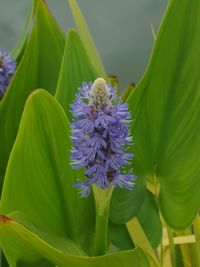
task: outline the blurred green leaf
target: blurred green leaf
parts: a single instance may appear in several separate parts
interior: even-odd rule
[[[0,248],[0,266],[5,267],[9,267],[8,263],[4,254],[3,253],[3,252]]]
[[[91,62],[99,75],[104,78],[106,77],[106,73],[97,50],[93,41],[87,25],[77,4],[75,0],[69,0],[69,2],[78,31],[80,35],[82,41],[85,47]]]
[[[113,88],[114,86],[116,89],[116,93],[118,96],[119,92],[119,83],[117,77],[114,75],[110,75],[112,76],[109,76],[105,78],[106,82],[111,84]]]
[[[182,0],[171,1],[157,38],[150,63],[146,72],[143,78],[133,93],[129,96],[128,101],[131,110],[134,115],[134,121],[132,132],[134,136],[135,143],[133,150],[135,157],[133,164],[138,178],[144,181],[148,179],[151,181],[156,177],[160,183],[159,205],[163,216],[168,225],[175,229],[184,229],[192,222],[199,208],[200,198],[200,181],[199,177],[200,169],[200,126],[199,122],[200,114],[200,48],[199,44],[200,40],[200,2],[197,0],[192,1]],[[120,205],[128,208],[127,204],[132,200],[132,205],[137,205],[134,203],[135,195],[134,189],[131,196],[129,192],[126,197],[124,192],[124,203]],[[119,212],[119,218],[123,214]],[[122,195],[118,197],[122,200]]]
[[[117,77],[114,75],[110,75],[112,76],[109,76],[105,78],[106,82],[111,84],[113,86],[111,87],[116,87],[117,91],[119,89],[118,86],[119,88],[119,83]]]
[[[64,53],[62,63],[61,70],[57,87],[56,97],[63,107],[69,119],[71,115],[69,111],[69,106],[73,101],[78,88],[82,85],[82,82],[87,82],[92,81],[98,77],[98,75],[92,65],[89,59],[85,49],[81,41],[79,36],[75,30],[70,30],[68,34]]]
[[[131,94],[132,94],[136,86],[134,83],[131,83],[125,90],[122,96],[122,100],[125,102],[129,96]]]
[[[21,60],[21,56],[22,57],[26,47],[28,39],[29,31],[31,30],[31,26],[33,21],[33,18],[35,13],[37,1],[36,0],[32,0],[32,4],[26,21],[23,33],[19,41],[16,46],[12,51],[11,54],[14,59],[18,62]]]
[[[95,214],[94,203],[92,195],[86,199],[82,199],[77,190],[73,186],[75,179],[82,177],[82,171],[73,171],[70,162],[70,149],[71,147],[69,122],[63,110],[56,100],[48,93],[44,90],[37,90],[29,97],[25,107],[16,141],[12,150],[7,169],[5,179],[0,206],[0,214],[7,214],[16,211],[21,211],[28,215],[32,221],[40,225],[49,232],[53,232],[66,235],[90,253],[90,247],[93,241],[93,237],[95,220]]]
[[[33,266],[37,266],[45,260],[40,257],[42,256],[60,267],[64,267],[68,266],[73,267],[101,267],[112,266],[119,267],[123,266],[130,267],[148,267],[150,266],[144,253],[139,248],[132,250],[119,252],[99,257],[91,257],[81,256],[77,247],[71,242],[63,238],[59,238],[56,236],[47,237],[46,233],[31,223],[19,217],[16,220],[14,215],[9,215],[9,217],[0,217],[0,241],[7,252],[12,250],[12,254],[9,253],[9,261],[11,266],[26,266],[32,262]],[[75,254],[78,250],[79,255]],[[19,263],[23,263],[24,265],[18,264]]]
[[[21,116],[27,96],[29,95],[31,91],[39,87],[45,88],[54,95],[58,78],[60,67],[64,46],[65,38],[62,32],[61,32],[52,16],[49,12],[46,5],[43,1],[38,1],[38,5],[37,7],[34,27],[24,55],[19,65],[15,75],[3,99],[0,103],[0,130],[1,142],[0,165],[0,192],[2,182],[10,152],[17,134],[18,129]]]

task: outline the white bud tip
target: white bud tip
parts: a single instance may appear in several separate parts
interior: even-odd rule
[[[94,82],[92,86],[91,94],[93,98],[93,103],[96,108],[97,109],[102,108],[106,106],[110,105],[110,100],[109,96],[110,96],[109,88],[107,86],[106,81],[102,78],[97,78]]]
[[[92,94],[95,95],[101,92],[101,91],[105,93],[103,94],[109,94],[109,90],[106,84],[106,81],[102,78],[97,78],[94,82],[92,88]]]

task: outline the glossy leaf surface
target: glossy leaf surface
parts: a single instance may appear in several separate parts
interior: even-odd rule
[[[35,89],[39,87],[46,88],[49,92],[54,93],[55,91],[59,73],[64,46],[65,39],[63,34],[58,27],[58,26],[50,13],[44,1],[38,1],[37,9],[35,17],[35,22],[31,36],[24,55],[9,87],[3,99],[0,103],[0,130],[1,142],[0,165],[0,185],[3,181],[3,178],[10,152],[18,131],[19,124],[27,96]],[[0,192],[1,190],[1,184],[0,186]]]
[[[105,78],[106,76],[105,70],[102,63],[94,43],[92,39],[91,35],[84,18],[75,0],[69,0],[69,2],[73,15],[76,25],[82,41],[87,51],[89,57],[97,73],[99,73],[101,77]]]
[[[89,251],[92,240],[94,229],[94,218],[95,214],[92,195],[86,199],[82,199],[77,190],[73,186],[76,178],[81,178],[83,174],[79,171],[73,171],[70,162],[70,151],[71,147],[69,123],[63,110],[56,100],[50,94],[43,90],[36,90],[29,98],[26,104],[16,141],[12,151],[7,170],[2,195],[0,206],[0,214],[7,214],[16,211],[20,211],[30,216],[31,220],[42,226],[47,230],[66,235]]]
[[[12,214],[8,217],[0,217],[0,242],[6,251],[12,251],[13,253],[9,253],[9,262],[14,266],[26,266],[32,262],[36,266],[42,266],[41,263],[44,263],[44,258],[48,259],[51,262],[61,267],[71,266],[72,267],[99,267],[114,266],[119,267],[123,266],[130,267],[151,267],[144,253],[139,248],[137,249],[127,251],[123,251],[99,257],[91,257],[81,256],[78,248],[71,242],[63,238],[59,238],[55,235],[50,237],[48,236],[34,225],[27,221],[22,220],[19,216],[16,220]],[[15,265],[19,262],[25,265]],[[41,255],[44,257],[42,260]]]
[[[143,78],[134,91],[127,100],[134,117],[133,131],[135,143],[133,150],[135,157],[133,164],[138,178],[144,181],[147,179],[153,182],[155,176],[160,184],[159,205],[163,216],[167,223],[173,228],[182,229],[188,226],[192,221],[199,207],[200,199],[200,181],[199,177],[200,169],[199,155],[200,151],[200,126],[199,122],[200,114],[200,64],[198,59],[200,56],[200,2],[197,0],[190,2],[186,0],[171,1],[157,37],[151,60],[147,70]],[[124,198],[123,209],[130,201],[135,199],[135,190],[132,194],[128,193],[127,198],[125,191]],[[136,208],[130,209],[129,217]],[[119,211],[119,216],[123,215]],[[132,205],[135,204],[133,200]]]
[[[67,37],[67,40],[63,57],[61,69],[56,93],[56,97],[63,107],[69,119],[71,115],[69,111],[69,105],[73,103],[76,94],[78,89],[82,84],[82,82],[93,82],[98,76],[98,75],[91,63],[89,58],[84,47],[78,34],[75,30],[70,30]]]
[[[36,6],[37,2],[36,0],[32,0],[32,4],[26,21],[23,33],[19,41],[16,46],[12,51],[11,54],[14,59],[18,62],[20,61],[22,56],[23,56],[23,53],[25,50],[27,43],[33,20],[33,18],[35,14]]]
[[[82,199],[73,185],[76,175],[70,165],[70,157],[69,123],[63,110],[53,96],[43,90],[38,90],[31,94],[27,101],[22,118],[18,134],[11,155],[6,173],[0,206],[0,214],[7,214],[17,211],[21,212],[16,215],[9,217],[1,216],[0,223],[0,243],[10,263],[14,266],[18,261],[23,263],[34,264],[43,264],[44,258],[60,266],[101,266],[103,267],[109,264],[129,266],[149,266],[148,261],[143,253],[139,250],[126,251],[100,257],[78,257],[77,255],[84,254],[83,250],[79,249],[80,245],[90,254],[90,246],[93,240],[94,218],[94,209],[92,196],[86,199]],[[25,217],[20,215],[25,213]]]
[[[138,191],[140,203],[133,201],[136,207],[139,206],[139,210],[134,210],[134,206],[130,201],[130,209],[128,209],[123,213],[123,217],[118,217],[118,213],[121,211],[122,207],[120,200],[122,200],[123,205],[123,198],[117,198],[119,201],[116,206],[116,194],[119,194],[119,192],[114,195],[114,200],[112,204],[111,220],[116,223],[111,225],[112,239],[116,245],[120,243],[120,240],[124,247],[131,247],[130,238],[125,228],[125,223],[129,220],[130,212],[132,212],[136,216],[140,223],[152,247],[155,248],[159,245],[162,235],[162,227],[157,209],[152,194],[147,191],[144,187],[140,187],[144,190],[142,191]],[[140,200],[140,195],[142,197]],[[124,194],[121,196],[124,197]],[[113,234],[116,233],[116,236]]]

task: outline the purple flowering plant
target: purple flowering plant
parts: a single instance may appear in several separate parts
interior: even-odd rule
[[[100,188],[108,188],[112,185],[122,188],[132,189],[135,176],[131,173],[126,173],[123,169],[130,161],[133,157],[133,154],[127,152],[129,145],[132,144],[132,137],[130,136],[129,125],[131,121],[131,115],[128,109],[128,104],[122,102],[120,98],[116,96],[116,88],[113,87],[102,78],[98,78],[92,83],[83,83],[77,94],[74,102],[71,106],[72,112],[74,119],[71,124],[72,130],[72,140],[74,145],[71,152],[72,165],[74,169],[84,168],[86,169],[85,174],[86,180],[77,182],[74,187],[80,188],[82,197],[87,197],[90,192],[91,185],[95,184]]]
[[[14,59],[13,60],[7,49],[0,49],[0,98],[3,96],[14,74],[16,69],[16,63]]]
[[[76,95],[74,103],[70,105],[71,111],[73,116],[73,120],[71,124],[71,137],[73,144],[71,151],[71,162],[73,169],[85,169],[85,180],[78,180],[74,187],[79,189],[82,197],[87,197],[90,193],[92,187],[96,206],[96,233],[94,243],[95,255],[102,255],[107,251],[108,237],[108,218],[112,194],[114,187],[125,188],[129,190],[133,189],[135,176],[132,172],[127,172],[127,167],[133,158],[133,154],[128,152],[129,145],[133,145],[132,141],[132,137],[129,130],[129,125],[132,119],[131,114],[128,110],[128,104],[123,102],[116,94],[116,88],[102,78],[98,78],[93,82],[88,83],[84,82]]]
[[[0,201],[0,266],[20,267],[24,266],[95,267],[140,267],[189,266],[200,267],[200,219],[199,215],[200,191],[200,122],[200,64],[198,58],[200,54],[200,0],[171,0],[157,37],[150,62],[143,77],[135,87],[132,83],[120,98],[112,81],[112,76],[107,75],[91,38],[85,22],[75,0],[68,0],[75,19],[77,30],[71,29],[66,37],[54,19],[44,0],[33,0],[30,14],[20,42],[12,52],[12,57],[6,49],[0,50],[0,98],[4,97],[0,104],[0,189],[2,193]],[[168,238],[161,235],[167,228]]]

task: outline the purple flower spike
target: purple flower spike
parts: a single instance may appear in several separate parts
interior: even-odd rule
[[[85,175],[87,179],[84,181],[80,181],[76,184],[74,186],[80,190],[82,197],[86,197],[90,194],[91,185],[94,184],[101,188],[108,188],[112,184],[116,187],[129,189],[130,190],[133,188],[135,176],[129,173],[125,173],[122,168],[129,164],[131,159],[133,158],[133,154],[127,152],[127,146],[132,140],[129,131],[129,124],[131,116],[130,112],[128,112],[128,103],[122,103],[120,99],[116,97],[116,90],[111,85],[106,83],[104,79],[98,78],[93,83],[82,83],[82,88],[80,88],[75,100],[71,107],[74,120],[71,124],[72,130],[72,140],[74,145],[71,151],[71,160],[74,169],[86,168]]]
[[[6,49],[1,49],[0,52],[0,99],[4,94],[16,69],[16,62],[12,59],[10,55]]]

